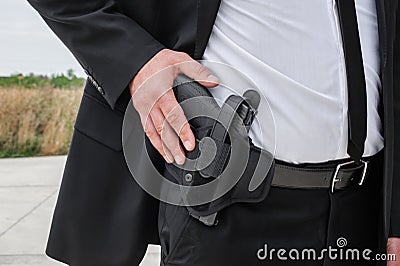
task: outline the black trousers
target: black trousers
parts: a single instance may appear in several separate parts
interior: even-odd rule
[[[188,215],[186,208],[167,204],[161,202],[159,217],[159,231],[162,249],[162,266],[183,265],[187,266],[262,265],[376,265],[379,257],[375,257],[378,253],[378,233],[380,226],[380,213],[382,169],[381,155],[375,155],[370,163],[369,174],[363,186],[356,185],[343,190],[338,190],[332,193],[327,189],[297,189],[272,187],[266,199],[259,203],[241,203],[235,204],[221,211],[218,216],[219,224],[214,227],[208,227]]]

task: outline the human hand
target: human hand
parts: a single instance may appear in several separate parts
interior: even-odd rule
[[[181,140],[186,150],[190,151],[194,149],[195,145],[195,138],[182,109],[179,105],[172,90],[174,80],[181,73],[197,81],[204,86],[209,87],[214,87],[218,85],[219,80],[211,74],[209,70],[185,53],[175,51],[167,49],[163,49],[145,64],[132,80],[129,85],[134,108],[138,111],[144,131],[152,144],[163,157],[167,163],[171,163],[175,160],[176,164],[183,164],[185,161],[185,154],[180,144],[179,139]]]
[[[389,266],[400,266],[400,238],[397,238],[393,237],[388,239],[387,250],[387,254],[395,254],[395,260],[392,261],[388,261],[387,264]]]

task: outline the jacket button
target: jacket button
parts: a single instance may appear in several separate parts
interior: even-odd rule
[[[101,95],[105,95],[105,92],[102,87],[98,86],[97,89],[101,94]]]
[[[92,78],[91,81],[93,85],[97,88],[99,87],[98,83]]]

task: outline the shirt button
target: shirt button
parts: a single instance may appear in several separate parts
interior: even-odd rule
[[[98,86],[97,90],[103,95],[105,95],[105,92],[102,87]]]

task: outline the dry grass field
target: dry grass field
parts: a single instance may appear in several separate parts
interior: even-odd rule
[[[60,89],[50,85],[47,85],[40,88],[28,88],[16,86],[6,87],[0,87],[0,158],[5,157],[14,157],[44,155],[52,155],[67,154],[69,143],[72,135],[75,118],[83,91],[82,89]]]

